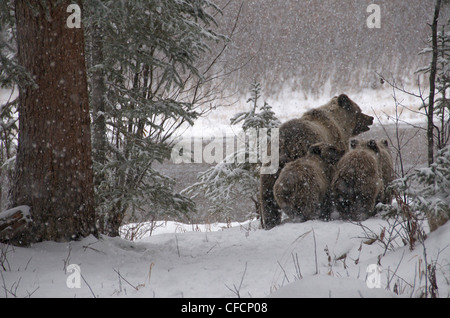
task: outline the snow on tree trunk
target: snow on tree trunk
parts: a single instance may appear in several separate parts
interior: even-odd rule
[[[32,76],[35,84],[20,87],[19,100],[19,135],[16,168],[16,179],[13,187],[12,200],[14,206],[26,205],[31,207],[31,214],[34,222],[31,231],[24,237],[16,237],[13,241],[24,244],[35,241],[47,240],[64,241],[75,239],[95,233],[95,223],[90,124],[84,45],[83,28],[68,28],[66,23],[70,13],[66,12],[67,8],[73,1],[61,1],[31,2],[23,0],[15,0],[15,8],[19,64]],[[81,6],[82,1],[76,1]]]

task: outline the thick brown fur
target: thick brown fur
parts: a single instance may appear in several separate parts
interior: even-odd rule
[[[392,156],[389,149],[389,145],[388,141],[383,139],[377,143],[379,147],[380,153],[380,162],[382,174],[382,177],[384,185],[384,199],[379,201],[384,204],[391,204],[393,197],[392,193],[388,187],[393,180],[395,176],[394,172],[394,168]]]
[[[308,111],[300,119],[293,119],[280,126],[280,135],[279,158],[280,164],[277,173],[272,175],[261,175],[260,186],[260,205],[263,224],[267,230],[281,223],[281,213],[277,204],[274,198],[273,187],[279,175],[282,168],[288,163],[304,156],[305,156],[310,146],[317,143],[325,143],[333,145],[340,150],[348,150],[348,145],[350,137],[369,130],[369,126],[373,124],[373,118],[362,113],[360,107],[347,96],[345,94],[332,98],[330,102],[318,108]]]
[[[374,140],[364,141],[358,141],[352,140],[351,146],[352,150],[345,154],[336,166],[336,171],[332,183],[333,199],[337,210],[343,219],[350,219],[356,221],[361,221],[366,219],[374,214],[375,206],[377,202],[384,202],[385,198],[384,193],[384,187],[382,163],[380,148],[385,146],[380,146],[380,142]]]
[[[388,141],[384,139],[379,139],[376,143],[378,149],[379,157],[379,163],[382,175],[384,187],[383,191],[377,199],[377,203],[389,204],[392,203],[393,196],[391,192],[388,187],[394,179],[394,169],[392,157],[390,152],[389,145]],[[368,144],[370,140],[355,140],[351,140],[350,145],[351,149],[354,149],[361,145]]]
[[[333,173],[333,167],[346,152],[343,150],[338,150],[334,145],[322,143],[311,145],[307,155],[289,163],[282,170],[274,186],[274,197],[280,208],[290,217],[291,221],[298,222],[306,221],[311,219],[326,218],[330,213],[331,202],[330,193],[330,186]]]

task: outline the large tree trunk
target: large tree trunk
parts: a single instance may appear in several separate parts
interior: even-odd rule
[[[36,84],[20,87],[19,100],[19,135],[15,183],[13,189],[13,206],[23,205],[30,206],[33,225],[27,236],[15,239],[26,243],[45,240],[66,241],[80,238],[96,232],[95,221],[90,122],[84,47],[84,36],[82,28],[67,28],[66,21],[70,14],[66,12],[67,8],[73,1],[66,0],[62,1],[56,0],[38,1],[16,0],[15,7],[19,63],[29,72]],[[81,6],[81,0],[76,2]]]

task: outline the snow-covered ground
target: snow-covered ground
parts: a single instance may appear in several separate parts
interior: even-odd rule
[[[412,251],[397,240],[393,249],[386,252],[382,244],[376,242],[370,245],[361,226],[341,221],[324,222],[316,221],[294,224],[284,224],[269,231],[259,229],[258,220],[229,228],[224,225],[202,229],[188,225],[167,223],[167,227],[157,227],[152,236],[133,242],[119,238],[104,237],[97,239],[91,236],[81,241],[66,243],[44,242],[25,248],[1,245],[0,282],[0,297],[148,297],[225,298],[244,297],[249,298],[272,297],[419,297],[426,287],[425,265],[436,261],[436,273],[439,297],[450,297],[450,223],[429,234],[424,244],[420,244]],[[380,218],[372,218],[361,224],[379,234],[388,224]],[[372,267],[381,263],[380,286],[376,286],[376,273]]]
[[[426,277],[427,264],[436,264],[436,274],[439,297],[450,297],[450,222],[429,235],[424,245],[418,244],[412,252],[398,238],[392,249],[387,250],[378,242],[369,245],[361,226],[337,220],[332,222],[312,221],[296,224],[284,224],[269,231],[259,229],[259,221],[225,224],[187,225],[171,222],[163,222],[153,230],[152,235],[132,242],[123,238],[89,237],[81,241],[66,243],[44,242],[25,248],[0,245],[0,297],[192,297],[197,298],[226,297],[417,297],[421,295],[430,284]],[[315,99],[307,99],[301,94],[284,89],[279,96],[267,99],[281,121],[300,116],[305,111],[328,102],[331,96]],[[184,135],[199,137],[236,133],[228,123],[232,115],[249,107],[244,101],[226,109],[221,109],[201,120]],[[388,122],[387,115],[396,115],[391,89],[385,89],[348,94],[368,114],[377,114],[382,122]],[[377,216],[364,222],[364,226],[379,234],[390,225]],[[411,122],[423,121],[423,117],[414,112],[404,111],[401,119]],[[403,103],[416,110],[419,106],[417,100],[405,95],[397,95]],[[373,266],[381,263],[381,273],[377,276]],[[378,276],[381,283],[380,288],[371,288]]]

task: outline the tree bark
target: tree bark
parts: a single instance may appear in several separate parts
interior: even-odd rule
[[[429,101],[427,117],[427,130],[428,152],[428,161],[429,167],[434,161],[434,106],[436,82],[437,63],[438,53],[437,35],[438,29],[438,22],[440,11],[441,4],[441,0],[437,0],[436,2],[432,26],[432,60],[431,64],[429,82],[430,80],[430,86]]]
[[[15,238],[15,241],[24,244],[43,240],[66,241],[80,238],[96,232],[95,221],[90,122],[84,47],[84,37],[83,28],[68,28],[66,22],[70,14],[66,12],[67,8],[74,1],[64,0],[37,1],[15,0],[15,10],[17,29],[18,57],[19,62],[35,81],[36,84],[19,87],[19,135],[15,182],[12,193],[13,206],[25,205],[30,206],[33,224],[26,237]],[[82,7],[80,0],[76,3]]]

